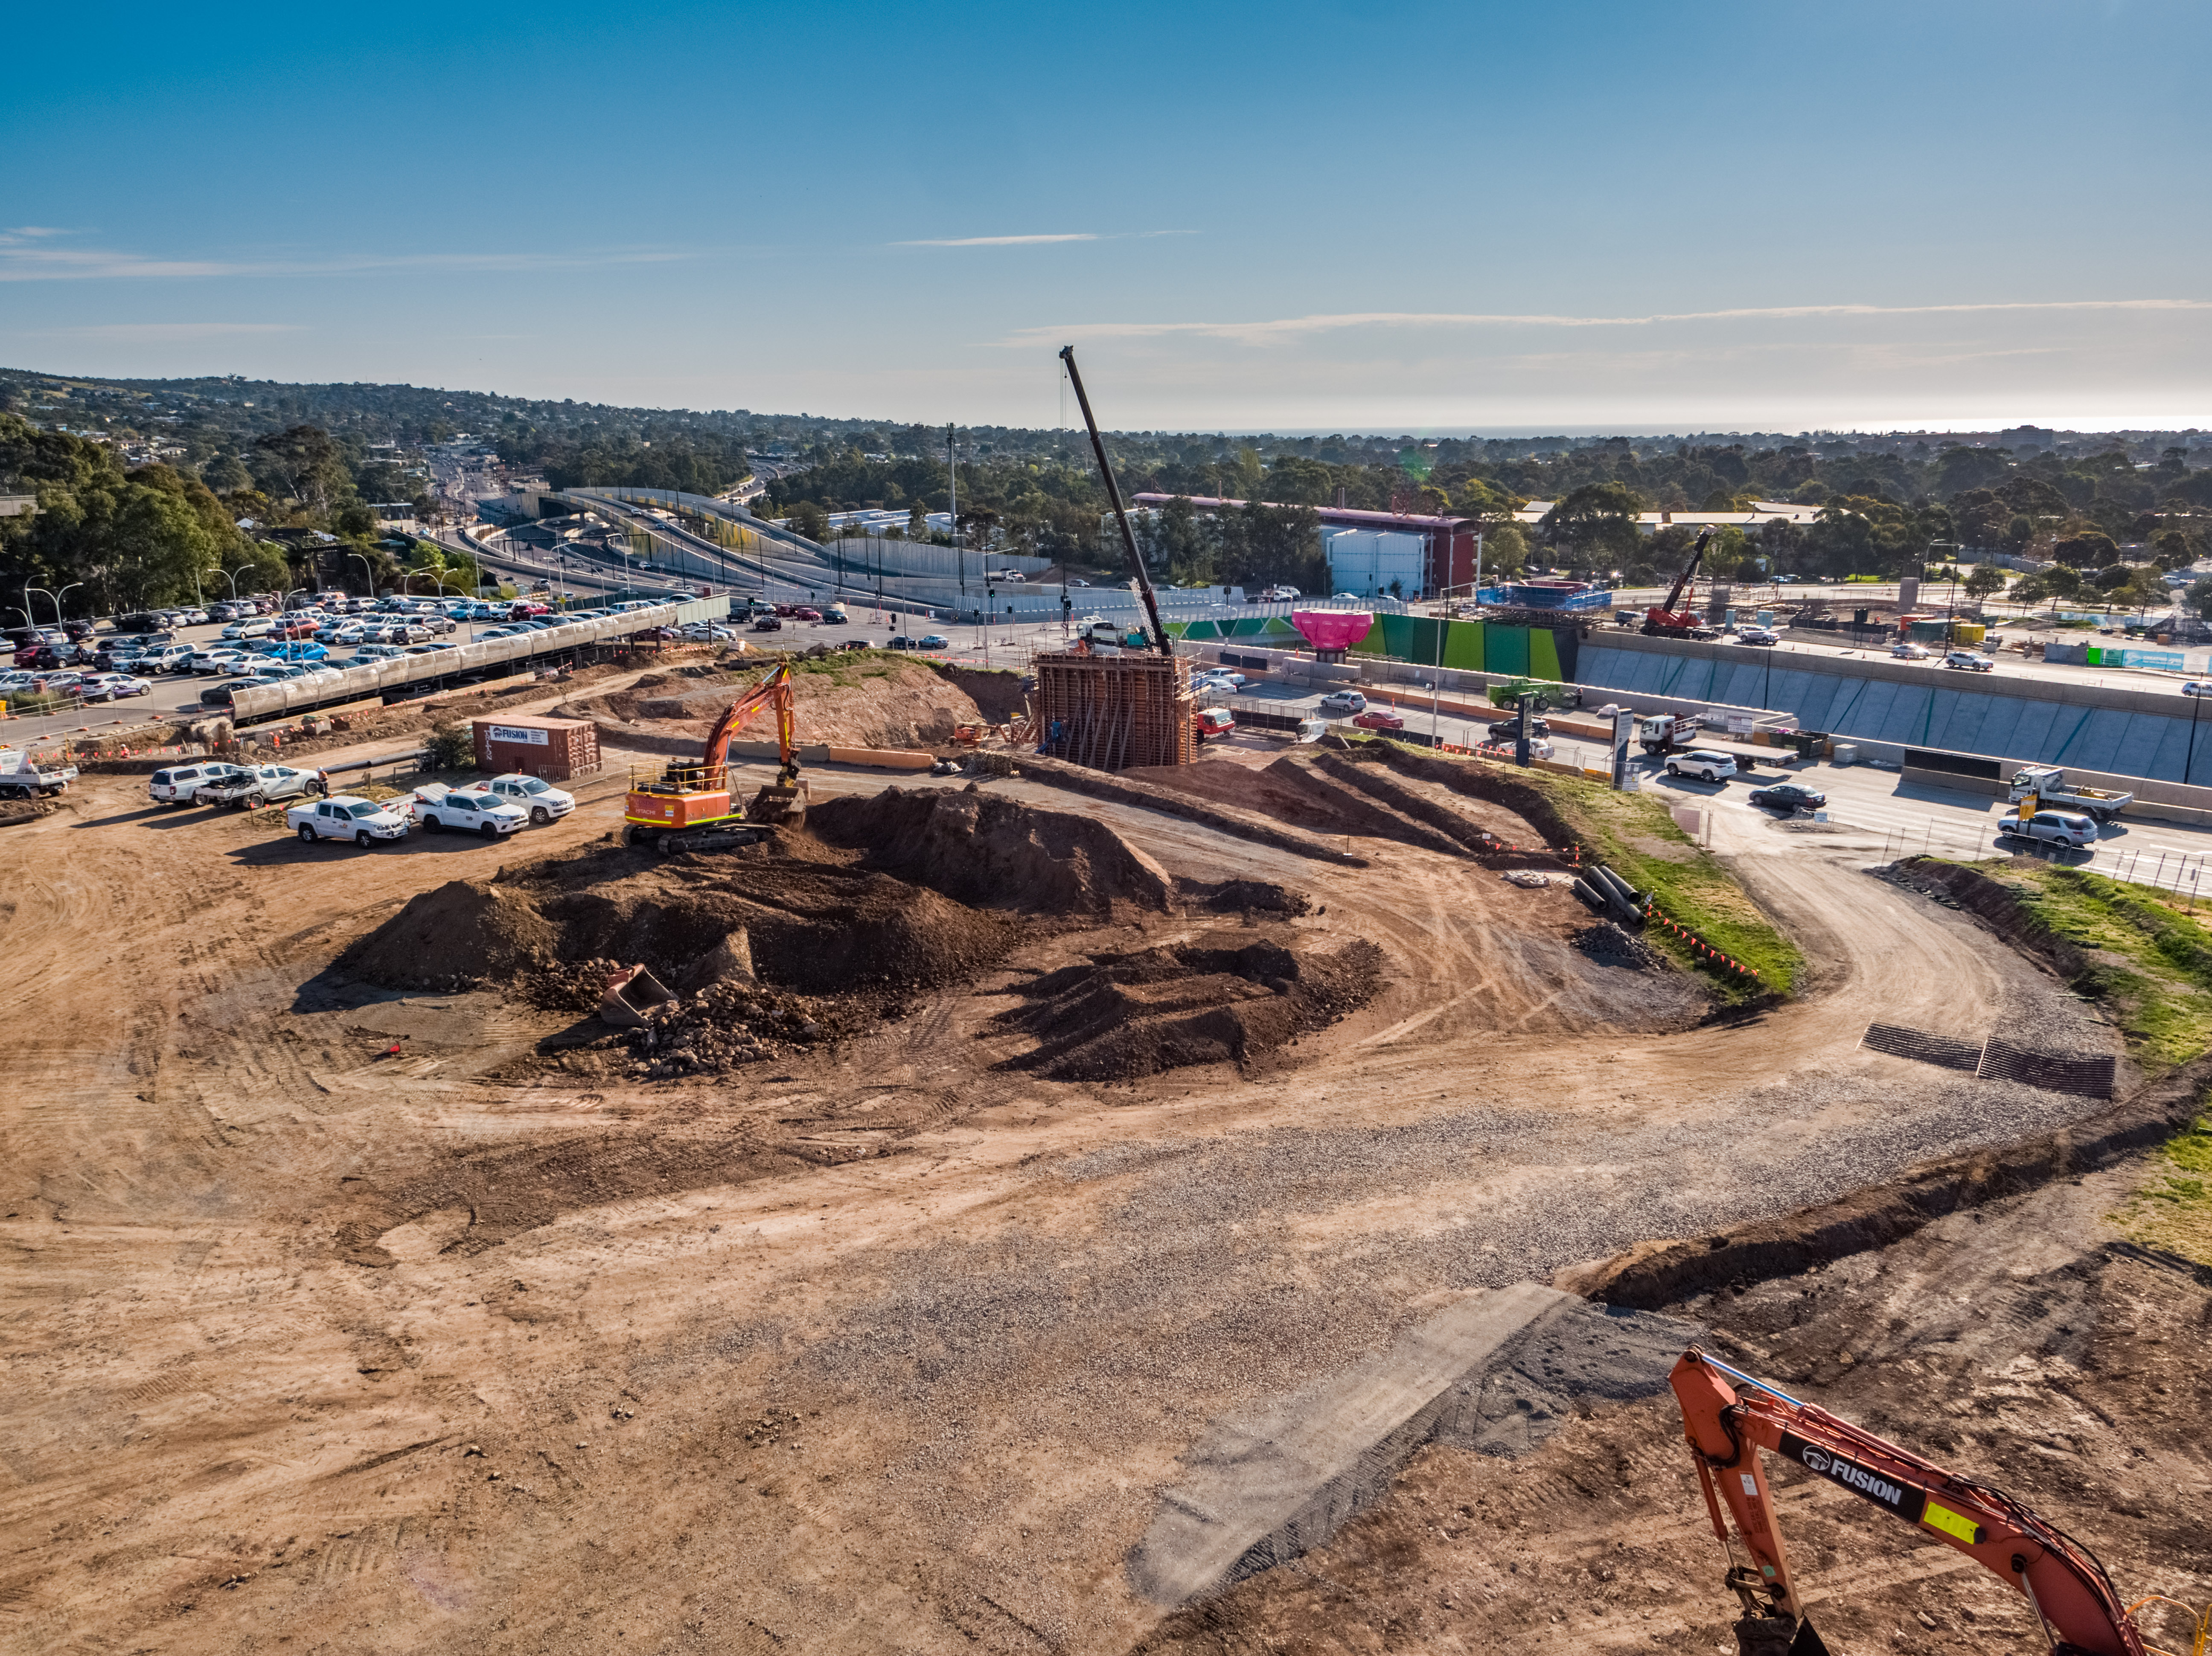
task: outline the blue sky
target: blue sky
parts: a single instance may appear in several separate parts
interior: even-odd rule
[[[1055,349],[1074,342],[1105,422],[1126,428],[1506,430],[2212,423],[2212,220],[2206,212],[2212,8],[2124,0],[1723,4],[663,6],[629,15],[550,1],[530,7],[39,9],[15,20],[0,188],[0,364],[91,373],[392,380],[628,403],[1050,426],[1060,419]]]

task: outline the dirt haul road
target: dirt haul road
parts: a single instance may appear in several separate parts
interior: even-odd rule
[[[1563,891],[1524,892],[1467,863],[1367,840],[1368,868],[1328,867],[1176,822],[1014,781],[994,788],[1111,823],[1177,876],[1275,880],[1311,896],[1301,932],[1382,946],[1387,982],[1372,1004],[1249,1077],[1223,1065],[1109,1085],[1050,1083],[996,1064],[1024,1046],[990,1028],[1006,997],[952,992],[842,1048],[682,1086],[579,1080],[530,1056],[574,1016],[537,1012],[493,991],[410,995],[335,982],[331,956],[421,890],[602,837],[619,816],[619,781],[588,783],[575,816],[503,846],[445,836],[364,854],[252,833],[237,816],[148,810],[137,779],[92,779],[54,816],[0,837],[0,935],[16,991],[5,1036],[6,1411],[0,1643],[36,1650],[1120,1649],[1164,1613],[1131,1589],[1125,1562],[1186,1447],[1224,1410],[1293,1391],[1382,1345],[1445,1291],[1528,1279],[1636,1242],[1800,1207],[1936,1152],[2070,1119],[2091,1103],[1973,1080],[1856,1050],[1872,1017],[1967,1034],[2012,1018],[2099,1039],[2075,1004],[1976,932],[1796,839],[1742,862],[1823,968],[1816,994],[1741,1025],[1697,1028],[1672,977],[1593,963],[1565,942],[1585,919]],[[1079,958],[1080,934],[1027,943],[1007,964],[1039,970]],[[1221,920],[1148,920],[1161,942]]]

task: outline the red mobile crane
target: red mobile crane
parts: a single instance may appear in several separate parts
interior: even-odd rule
[[[791,666],[786,662],[774,668],[727,708],[709,733],[701,763],[671,762],[659,776],[641,782],[634,773],[625,804],[628,843],[672,851],[706,848],[723,843],[703,840],[701,831],[726,831],[744,827],[796,826],[805,817],[806,786],[799,778]],[[738,807],[731,797],[727,752],[734,734],[763,707],[773,707],[775,714],[780,767],[775,783],[760,788],[750,806]]]
[[[1642,631],[1644,634],[1688,637],[1711,636],[1701,626],[1694,611],[1677,609],[1692,582],[1714,531],[1708,528],[1698,536],[1688,560],[1676,578],[1663,604],[1649,609]]]
[[[1714,1530],[1724,1544],[1729,1538],[1723,1502],[1753,1563],[1731,1567],[1724,1580],[1744,1606],[1736,1629],[1741,1656],[1826,1656],[1826,1647],[1805,1618],[1757,1448],[1781,1454],[1970,1556],[2005,1580],[2027,1598],[2056,1656],[2153,1656],[2101,1563],[2087,1548],[2002,1491],[1954,1473],[1734,1368],[1693,1346],[1677,1362],[1670,1374]]]

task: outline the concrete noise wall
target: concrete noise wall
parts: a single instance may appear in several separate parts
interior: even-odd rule
[[[1843,737],[1965,754],[1997,755],[2172,782],[2212,780],[2212,717],[2203,717],[2194,704],[2170,694],[2041,680],[2009,679],[1881,658],[1827,658],[1735,646],[1600,635],[1583,645],[1578,682],[1612,692],[1792,711],[1800,727]]]

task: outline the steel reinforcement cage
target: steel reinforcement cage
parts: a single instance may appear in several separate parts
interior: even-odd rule
[[[1185,660],[1156,654],[1107,655],[1066,652],[1036,655],[1031,664],[1036,676],[1040,751],[1080,766],[1104,770],[1188,764],[1196,758],[1192,719],[1195,706]]]

